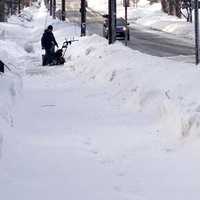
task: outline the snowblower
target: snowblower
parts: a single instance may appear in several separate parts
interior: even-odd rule
[[[47,57],[44,53],[42,56],[42,64],[43,66],[48,65],[52,65],[50,66],[57,65],[61,65],[65,63],[65,58],[64,58],[66,51],[68,47],[68,45],[71,45],[73,41],[74,42],[79,40],[65,40],[63,43],[62,47],[61,49],[57,49],[53,56],[53,60],[52,63],[49,64],[47,61]]]

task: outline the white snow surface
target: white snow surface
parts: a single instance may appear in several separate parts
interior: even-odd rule
[[[199,157],[200,143],[200,96],[199,92],[200,74],[198,67],[192,64],[172,61],[164,58],[153,57],[130,49],[117,42],[113,45],[108,45],[106,40],[96,35],[80,38],[76,28],[68,23],[50,19],[43,4],[40,9],[33,7],[25,9],[26,18],[12,17],[9,22],[0,24],[0,59],[8,65],[11,71],[7,69],[5,74],[0,75],[0,174],[0,198],[4,200],[45,200],[65,199],[76,200],[80,199],[89,200],[188,200],[197,200],[200,195],[200,175],[199,171],[200,165]],[[73,35],[79,40],[68,47],[66,55],[66,63],[62,66],[41,67],[41,54],[40,39],[44,29],[49,24],[53,24],[55,35],[61,47],[63,40]]]

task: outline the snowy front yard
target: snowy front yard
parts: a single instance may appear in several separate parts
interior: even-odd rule
[[[27,13],[33,15],[33,21],[21,23],[18,18],[12,18],[7,24],[0,24],[0,58],[7,64],[11,63],[15,65],[10,68],[17,73],[8,72],[0,76],[0,147],[1,152],[0,163],[0,197],[4,200],[53,200],[57,199],[84,200],[186,200],[197,200],[200,195],[200,175],[199,171],[200,165],[199,157],[200,143],[200,96],[199,92],[200,78],[200,73],[196,65],[171,61],[167,59],[149,56],[125,47],[120,43],[109,46],[106,40],[96,35],[79,39],[69,47],[66,56],[67,62],[62,66],[41,67],[41,53],[40,41],[45,25],[53,24],[56,37],[60,45],[67,35],[79,35],[70,24],[52,20],[47,16],[46,9],[42,6],[39,10],[35,8],[27,9]]]

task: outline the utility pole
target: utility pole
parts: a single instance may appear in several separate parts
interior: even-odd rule
[[[22,13],[21,12],[21,0],[18,0],[18,14]]]
[[[56,0],[53,0],[53,19],[57,18],[56,17]]]
[[[53,6],[53,0],[50,0],[50,6],[49,4],[50,8],[49,7],[50,11],[50,16],[52,16],[53,11],[52,13],[53,8],[52,10]]]
[[[80,10],[81,14],[81,36],[85,36],[86,34],[86,0],[81,0],[81,6]]]
[[[61,14],[62,16],[61,17],[62,21],[65,21],[65,0],[62,0],[62,9],[60,10],[62,10]]]
[[[127,9],[129,6],[129,0],[123,0],[123,5],[125,8],[125,21],[126,25],[125,36],[125,44],[127,47],[128,35],[128,29],[127,24],[128,26],[127,21]]]
[[[109,44],[111,44],[115,42],[116,38],[116,0],[109,0],[108,11],[109,11],[108,16],[108,27],[109,25],[108,32],[108,40]]]
[[[194,4],[195,2],[194,8],[195,6],[195,55],[196,65],[200,64],[199,63],[199,5],[198,0],[195,0]]]

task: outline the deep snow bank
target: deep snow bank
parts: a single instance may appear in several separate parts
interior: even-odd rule
[[[25,25],[30,23],[27,21],[25,22],[22,17],[12,16],[7,23],[0,23],[0,58],[9,68],[5,67],[5,73],[0,75],[0,125],[1,123],[0,130],[0,134],[2,131],[2,127],[5,122],[10,125],[12,125],[12,108],[17,96],[21,93],[22,85],[22,79],[21,75],[22,75],[25,67],[24,64],[24,58],[30,56],[26,49],[26,40],[29,28]],[[27,15],[28,17],[28,12]]]
[[[23,52],[23,50],[15,43],[13,43],[8,41],[4,41],[0,40],[0,59],[9,66],[9,69],[5,68],[5,73],[0,73],[0,154],[1,152],[2,142],[3,138],[2,135],[6,133],[7,126],[12,126],[13,124],[12,110],[15,102],[17,98],[21,93],[22,87],[22,78],[20,74],[19,73],[20,70],[16,67],[17,63],[19,63],[19,58],[23,55],[19,54]],[[7,46],[10,45],[10,46],[8,50]]]
[[[29,33],[32,28],[30,21],[32,18],[31,12],[24,10],[20,16],[12,16],[8,21],[8,23],[0,23],[0,58],[8,67],[5,68],[5,73],[0,75],[0,153],[3,139],[2,135],[6,133],[8,126],[13,126],[13,122],[14,120],[12,116],[13,114],[13,108],[18,96],[21,95],[22,87],[22,76],[26,66],[25,65],[30,63],[24,64],[24,60],[28,57],[33,56],[29,53],[31,53],[32,46],[29,41],[30,40]]]
[[[0,157],[1,155],[1,151],[3,138],[3,134],[6,134],[6,131],[9,126],[12,127],[14,122],[13,116],[13,111],[12,111],[17,98],[21,93],[22,87],[22,80],[19,74],[15,72],[14,73],[7,72],[4,74],[0,73]]]
[[[18,73],[21,71],[18,65],[21,62],[20,57],[21,59],[24,54],[25,56],[25,52],[22,47],[20,47],[14,42],[8,41],[0,38],[0,60],[2,60],[7,66],[8,64],[8,68],[5,68],[5,73],[0,73],[0,153],[1,151],[2,144],[3,136],[2,138],[3,132],[5,135],[7,128],[7,126],[12,126],[13,124],[12,110],[15,102],[17,98],[21,93],[22,87],[22,78],[20,74]]]
[[[120,42],[109,46],[106,40],[96,35],[90,37],[82,38],[69,49],[66,65],[79,74],[80,76],[87,77],[88,81],[92,82],[95,80],[99,82],[108,88],[113,101],[116,102],[122,107],[131,111],[137,112],[141,112],[148,115],[150,120],[157,125],[159,130],[161,130],[173,138],[185,136],[191,134],[199,134],[200,132],[199,126],[200,122],[200,100],[199,89],[200,79],[199,81],[200,72],[196,69],[195,65],[180,63],[161,58],[149,56],[125,47]]]

